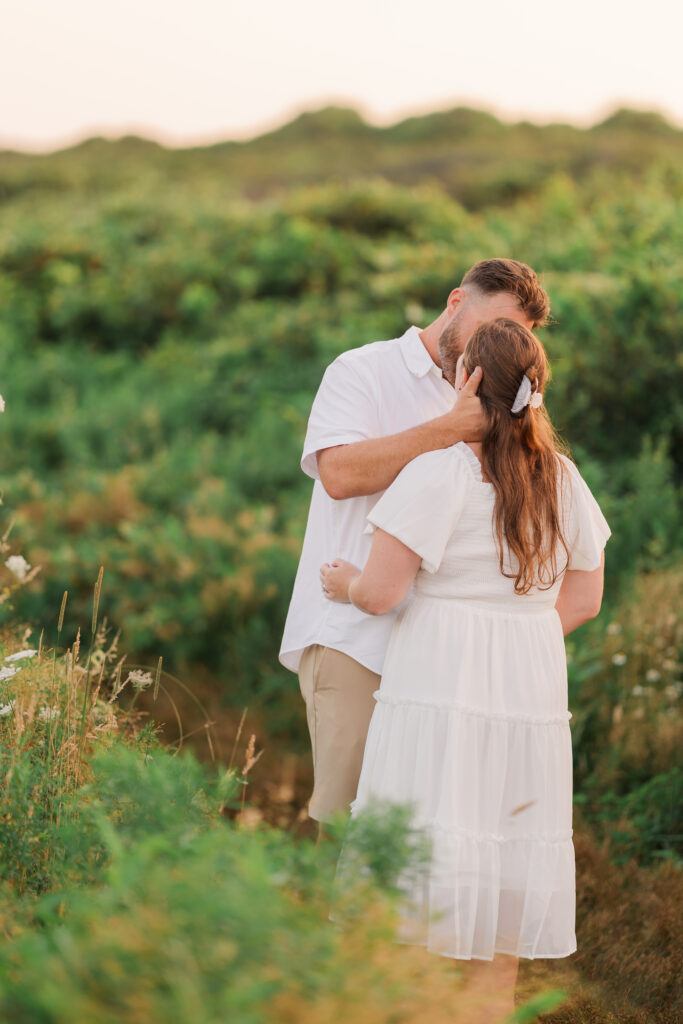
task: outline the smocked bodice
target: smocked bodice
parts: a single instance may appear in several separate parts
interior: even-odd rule
[[[505,577],[500,569],[499,556],[493,532],[493,515],[495,500],[495,490],[492,484],[481,481],[481,465],[478,458],[467,444],[461,442],[453,447],[454,455],[465,460],[471,478],[457,525],[446,545],[441,563],[436,574],[421,568],[414,583],[414,596],[442,597],[495,606],[517,613],[547,610],[554,607],[561,582],[559,578],[549,590],[532,589],[526,596],[514,593],[514,578]],[[510,571],[509,554],[506,549],[505,570]],[[561,551],[558,564],[563,564]]]

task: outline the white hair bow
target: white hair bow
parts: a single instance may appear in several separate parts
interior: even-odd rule
[[[511,413],[518,413],[528,405],[534,408],[540,406],[543,400],[542,394],[536,390],[532,392],[532,387],[530,379],[524,374],[511,409]]]

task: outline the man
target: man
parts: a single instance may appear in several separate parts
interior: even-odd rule
[[[299,673],[300,688],[306,704],[314,767],[314,788],[309,803],[309,815],[319,822],[319,833],[335,811],[346,809],[356,794],[369,722],[374,706],[373,692],[379,687],[384,656],[397,610],[383,616],[366,616],[352,605],[328,601],[322,592],[319,571],[323,562],[337,556],[361,567],[367,561],[371,540],[364,532],[367,514],[407,463],[424,452],[480,437],[484,419],[476,393],[481,373],[475,370],[455,405],[454,379],[457,360],[477,324],[504,315],[531,329],[545,322],[549,309],[548,297],[531,267],[511,259],[490,259],[474,265],[449,295],[445,310],[425,329],[412,326],[399,338],[371,343],[342,353],[327,367],[312,407],[301,463],[303,471],[315,481],[301,558],[279,653],[282,665]]]

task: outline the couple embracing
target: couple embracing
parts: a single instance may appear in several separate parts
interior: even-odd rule
[[[322,825],[334,812],[350,808],[351,817],[377,800],[411,804],[413,826],[428,833],[432,851],[427,878],[406,889],[397,941],[423,944],[427,950],[461,961],[472,986],[499,993],[498,1011],[512,1009],[518,958],[566,957],[575,951],[575,868],[572,838],[572,762],[564,636],[600,611],[605,547],[610,530],[592,494],[555,434],[543,401],[549,370],[546,353],[532,330],[545,322],[549,311],[548,297],[530,266],[507,258],[476,263],[450,293],[441,316],[423,330],[412,325],[400,338],[375,342],[343,353],[326,370],[311,410],[301,467],[315,482],[302,553],[280,651],[281,663],[299,674],[313,750],[314,786],[308,813]]]

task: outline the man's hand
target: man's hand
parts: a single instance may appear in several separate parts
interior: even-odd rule
[[[487,422],[477,391],[482,378],[482,369],[476,366],[463,388],[458,393],[457,400],[452,410],[441,418],[442,422],[452,426],[454,438],[453,444],[459,441],[480,441],[485,433]]]
[[[341,603],[350,603],[348,592],[349,586],[352,580],[360,575],[360,570],[352,564],[336,557],[332,563],[324,563],[320,570],[320,577],[324,595],[327,599]]]
[[[373,495],[387,489],[406,464],[424,452],[446,448],[460,441],[476,441],[482,438],[486,428],[486,419],[476,392],[482,377],[481,369],[477,367],[459,394],[454,408],[448,412],[402,432],[384,437],[335,446],[320,450],[317,454],[317,463],[321,482],[328,495],[336,501],[364,495]]]

